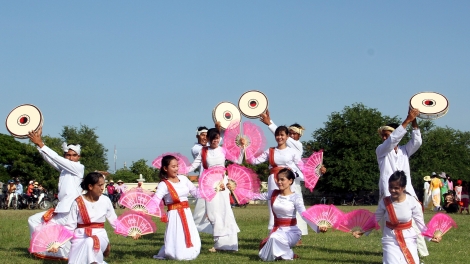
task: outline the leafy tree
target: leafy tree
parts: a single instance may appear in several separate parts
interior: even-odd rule
[[[142,174],[146,181],[151,182],[155,182],[159,181],[159,173],[158,169],[156,169],[147,165],[147,161],[145,159],[141,159],[137,161],[132,163],[130,167],[130,170],[136,175]]]
[[[377,109],[368,108],[359,102],[350,106],[346,106],[342,112],[333,112],[325,123],[325,127],[315,130],[312,134],[313,140],[303,142],[304,148],[304,157],[310,156],[313,151],[317,151],[322,148],[324,152],[324,163],[327,168],[327,172],[320,180],[316,187],[321,191],[336,192],[344,192],[364,190],[374,190],[378,189],[379,172],[375,152],[376,147],[381,143],[381,139],[377,134],[378,127],[388,123],[401,123],[398,117],[383,116]]]
[[[125,182],[136,182],[136,180],[139,176],[140,175],[136,174],[126,167],[123,168],[119,169],[115,172],[115,173],[108,176],[109,179],[113,179],[114,181],[121,180]]]

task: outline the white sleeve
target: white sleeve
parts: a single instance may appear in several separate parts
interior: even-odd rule
[[[202,150],[195,159],[191,165],[188,172],[191,172],[195,170],[201,166],[202,160],[202,155],[201,157],[202,152]]]
[[[401,126],[401,124],[398,128],[393,131],[388,139],[387,139],[381,144],[376,148],[376,154],[378,158],[386,156],[391,151],[397,146],[406,133],[406,129]]]
[[[421,232],[425,232],[427,228],[424,221],[423,213],[421,205],[416,199],[415,197],[408,196],[408,198],[412,200],[412,209],[411,207],[412,212],[412,216],[416,224],[416,225]]]
[[[83,165],[78,162],[71,161],[58,155],[55,151],[52,150],[48,147],[44,145],[40,150],[54,163],[55,163],[59,170],[64,170],[75,176],[77,176],[81,178],[83,178]]]
[[[73,201],[72,205],[70,209],[70,212],[67,218],[67,221],[64,226],[68,230],[73,232],[77,227],[78,219],[78,206],[76,201]]]
[[[47,155],[45,155],[47,154],[40,149],[42,148],[37,147],[38,150],[40,154],[46,162],[50,164],[54,169],[60,172],[61,171],[57,164]],[[43,148],[45,147],[44,145]]]
[[[107,207],[106,218],[114,230],[116,228],[115,223],[116,218],[117,220],[117,216],[114,209],[110,199],[106,199],[107,201]]]
[[[162,181],[158,184],[157,189],[153,197],[155,197],[153,198],[159,202],[160,202],[167,193],[168,195],[168,188],[164,182]]]
[[[246,161],[249,163],[252,164],[259,164],[264,162],[268,160],[269,154],[269,149],[268,149],[262,153],[257,157],[256,158],[254,157]]]
[[[269,200],[269,196],[268,192],[263,192],[265,193],[257,193],[251,198],[254,200]]]
[[[379,202],[378,207],[376,210],[375,215],[376,222],[380,223],[380,221],[384,218],[386,213],[387,213],[386,210],[383,199],[382,198]]]
[[[420,147],[422,145],[422,141],[421,134],[419,129],[413,129],[411,134],[411,138],[410,140],[405,146],[406,151],[408,155],[409,156],[413,155]]]

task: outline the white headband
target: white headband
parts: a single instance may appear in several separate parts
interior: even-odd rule
[[[75,145],[70,144],[69,146],[65,141],[62,145],[63,153],[68,152],[69,148],[70,149],[74,151],[79,155],[80,155],[81,147],[79,144]]]
[[[291,126],[287,129],[294,131],[292,132],[298,133],[301,137],[303,134],[304,129],[303,127],[299,128],[294,126]]]
[[[379,128],[378,131],[379,135],[381,136],[383,131],[390,131],[392,132],[396,129],[395,128],[388,126],[383,126]]]
[[[208,130],[206,129],[202,129],[204,130],[196,131],[198,136],[202,133],[207,133]]]

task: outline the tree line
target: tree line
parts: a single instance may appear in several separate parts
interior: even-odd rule
[[[304,149],[303,157],[309,157],[313,151],[324,150],[324,164],[328,169],[326,174],[322,176],[315,189],[325,192],[336,193],[367,191],[374,191],[378,189],[379,172],[375,152],[376,147],[382,142],[376,130],[381,126],[390,123],[396,123],[401,124],[403,117],[382,115],[377,109],[368,108],[359,102],[350,106],[346,106],[341,112],[333,112],[323,126],[313,131],[311,140],[303,141]],[[418,120],[423,140],[422,147],[410,158],[410,164],[412,183],[416,190],[422,189],[423,182],[422,178],[434,171],[438,173],[444,171],[454,179],[470,180],[470,133],[457,130],[447,127],[438,127],[430,120]],[[58,173],[44,161],[33,144],[17,141],[11,135],[0,134],[0,181],[5,182],[12,178],[18,177],[24,182],[33,179],[41,183],[48,189],[56,190],[58,182]],[[43,136],[44,143],[58,153],[62,153],[61,145],[64,141],[68,143],[79,143],[82,147],[81,162],[85,167],[85,173],[97,170],[105,171],[109,169],[106,154],[107,150],[100,142],[95,128],[91,128],[85,125],[78,128],[65,125],[59,137]],[[119,169],[108,176],[109,179],[135,182],[141,173],[148,183],[159,181],[159,170],[147,165],[147,160],[141,159],[133,162],[130,166]],[[256,171],[262,181],[266,181],[269,174],[268,164],[250,165],[243,163]],[[409,132],[402,141],[402,145],[409,140]]]

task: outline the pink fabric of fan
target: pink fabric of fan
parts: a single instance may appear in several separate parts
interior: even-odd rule
[[[343,212],[338,209],[333,205],[325,205],[319,204],[321,205],[315,205],[311,207],[302,213],[302,215],[307,222],[311,225],[321,227],[336,228],[343,219]]]
[[[149,194],[148,192],[140,191],[141,190],[132,189],[122,195],[119,201],[120,204],[132,210],[141,212],[152,216],[161,217],[162,215],[160,208],[155,199],[153,199],[153,194]]]
[[[359,210],[354,210],[348,213],[343,215],[343,219],[339,223],[336,228],[341,231],[350,232],[359,231],[363,233],[371,231],[374,229],[376,230],[381,229],[375,220],[375,214],[367,210],[363,209],[357,209]]]
[[[261,128],[253,123],[249,121],[247,121],[243,123],[243,133],[245,138],[248,139],[247,146],[245,147],[245,151],[246,159],[249,160],[260,155],[265,148],[266,144],[266,139]]]
[[[312,192],[322,174],[320,173],[320,169],[322,165],[323,161],[323,150],[319,150],[321,151],[315,152],[308,158],[307,159],[303,159],[303,162],[298,166],[302,169],[301,170],[304,175],[305,183],[305,187],[309,189]]]
[[[225,131],[224,134],[223,143],[223,147],[226,151],[226,159],[232,161],[232,162],[236,162],[240,156],[241,150],[240,145],[239,147],[238,143],[240,132],[240,124],[239,120],[232,120],[232,121]]]
[[[426,231],[422,233],[422,235],[427,237],[432,238],[436,235],[437,236],[443,236],[446,232],[452,228],[452,227],[457,228],[457,225],[453,219],[449,216],[445,214],[441,213],[436,213],[438,214],[434,215],[427,225],[427,229]]]
[[[158,169],[161,169],[161,162],[163,157],[169,155],[175,156],[178,162],[179,169],[178,172],[180,174],[187,174],[189,170],[191,164],[186,156],[183,155],[179,153],[173,152],[167,152],[157,157],[152,163],[153,166]]]
[[[73,237],[73,232],[68,230],[63,226],[55,224],[45,224],[37,227],[33,233],[31,238],[29,250],[30,253],[44,252],[52,248],[58,248],[69,240]]]
[[[239,204],[244,204],[250,201],[255,196],[253,195],[259,194],[260,186],[261,184],[256,173],[252,169],[236,164],[232,164],[227,167],[228,178],[235,183],[236,187],[233,192],[238,200]]]
[[[114,231],[117,235],[118,234],[125,236],[134,236],[138,234],[143,235],[153,233],[158,229],[155,224],[152,220],[150,216],[144,215],[144,214],[132,211],[127,211],[116,219],[115,222],[116,227]]]
[[[223,181],[226,169],[221,166],[215,166],[208,169],[203,171],[203,172],[199,178],[199,191],[200,197],[210,202],[215,196],[219,188],[221,181]]]

